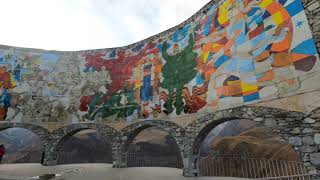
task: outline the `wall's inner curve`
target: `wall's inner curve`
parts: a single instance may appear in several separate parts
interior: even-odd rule
[[[320,106],[320,98],[313,99],[315,93],[319,94],[320,83],[314,83],[320,80],[319,59],[301,0],[225,0],[218,3],[211,2],[198,13],[180,26],[140,42],[126,47],[92,51],[64,52],[17,48],[4,46],[0,47],[0,76],[1,80],[0,121],[43,123],[60,123],[67,124],[81,122],[97,122],[101,123],[124,122],[131,122],[141,119],[158,119],[177,120],[195,117],[205,113],[249,104],[269,106],[306,112]]]

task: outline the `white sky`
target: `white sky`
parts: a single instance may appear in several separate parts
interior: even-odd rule
[[[103,48],[115,47],[127,45],[138,41],[168,29],[182,22],[191,16],[211,0],[0,0],[0,24],[0,44],[13,46],[26,47],[54,50],[79,50]]]

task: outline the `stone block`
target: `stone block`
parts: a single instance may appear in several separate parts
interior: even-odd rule
[[[316,133],[314,136],[314,140],[315,144],[320,145],[320,133]]]
[[[301,134],[301,131],[299,127],[295,127],[297,128],[294,128],[289,132],[294,135]]]
[[[261,117],[258,117],[254,119],[254,121],[259,122],[263,121],[265,119]]]
[[[320,7],[320,3],[316,1],[316,2],[313,3],[306,8],[310,11],[313,11],[318,8]]]
[[[303,145],[314,145],[315,143],[314,142],[314,138],[311,137],[311,136],[307,136],[302,138],[303,142]]]
[[[312,164],[309,162],[304,162],[304,164],[303,162],[304,166],[310,166]],[[310,160],[310,157],[309,158]]]
[[[316,120],[310,118],[306,118],[304,121],[304,123],[308,124],[312,124],[316,122]]]
[[[314,129],[310,128],[307,128],[303,129],[302,133],[304,134],[313,133],[314,131]]]
[[[277,125],[277,123],[275,119],[267,118],[265,121],[265,126],[268,127],[276,127]]]
[[[121,139],[122,141],[126,141],[128,139],[127,136],[122,136]]]
[[[304,155],[302,159],[304,162],[309,162],[310,160],[310,154],[304,154]]]
[[[277,124],[280,126],[282,126],[287,127],[288,125],[288,123],[282,122]]]
[[[315,152],[317,148],[313,146],[302,146],[298,149],[302,152],[307,153]]]
[[[310,162],[315,165],[319,166],[320,164],[320,153],[313,153],[311,154],[310,155]]]
[[[318,172],[316,168],[314,167],[310,169],[309,170],[309,166],[308,168],[309,174],[318,174]],[[313,177],[313,179],[314,179],[314,178]]]
[[[302,139],[299,137],[289,137],[289,144],[296,146],[302,146]]]
[[[320,123],[318,122],[316,123],[315,123],[310,126],[315,127],[317,128],[320,127]]]

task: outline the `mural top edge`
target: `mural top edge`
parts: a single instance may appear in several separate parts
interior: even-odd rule
[[[165,36],[169,36],[175,31],[181,28],[185,25],[189,23],[193,22],[206,12],[208,8],[214,4],[217,4],[223,2],[223,0],[217,1],[219,0],[211,0],[199,10],[194,14],[186,20],[179,24],[175,26],[161,32],[136,42],[127,45],[116,47],[110,47],[95,49],[74,50],[66,51],[60,50],[56,50],[52,49],[52,50],[47,49],[35,48],[24,47],[7,45],[3,44],[0,44],[0,49],[12,49],[20,51],[24,51],[45,52],[49,52],[61,54],[70,54],[77,53],[84,54],[96,52],[105,52],[123,49],[130,49],[140,45],[140,44],[144,44],[150,41],[156,40],[157,38]]]
[[[141,120],[154,119],[172,120],[184,125],[206,114],[221,110],[250,105],[269,107],[300,112],[307,114],[320,106],[320,82],[320,68],[319,57],[301,0],[222,0],[218,2],[212,1],[184,23],[141,42],[120,48],[82,51],[48,51],[0,46],[0,121],[35,123],[54,123],[69,124],[81,122],[120,123],[129,123]]]

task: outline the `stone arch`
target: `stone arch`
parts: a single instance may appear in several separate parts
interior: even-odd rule
[[[118,164],[117,166],[121,167],[125,167],[125,161],[123,160],[124,156],[127,152],[129,146],[138,134],[145,129],[149,128],[150,127],[156,127],[162,130],[167,132],[175,141],[178,146],[179,150],[182,156],[183,154],[183,138],[185,131],[181,126],[171,121],[159,120],[144,120],[146,121],[141,121],[131,124],[120,131],[121,135],[121,147],[119,148],[118,159]]]
[[[20,128],[28,130],[33,133],[39,136],[41,143],[43,147],[43,151],[41,159],[41,163],[44,164],[46,163],[43,161],[45,157],[45,150],[48,145],[48,142],[50,138],[51,134],[47,129],[41,126],[32,124],[24,123],[19,123],[3,122],[5,123],[0,123],[0,131],[11,128]]]
[[[42,141],[46,141],[50,133],[47,129],[41,126],[32,124],[24,123],[16,123],[6,122],[4,123],[0,123],[0,131],[3,130],[10,128],[22,128],[30,131],[39,136],[42,140]]]
[[[315,119],[320,118],[320,107],[318,108],[316,108],[311,111],[308,115],[308,117],[313,118]]]
[[[265,107],[247,106],[240,107],[227,109],[208,114],[194,121],[186,127],[185,140],[185,156],[188,156],[188,161],[183,173],[187,176],[193,176],[197,174],[197,163],[199,148],[201,143],[210,131],[219,124],[232,120],[236,120],[243,119],[252,120],[256,122],[257,127],[266,127],[272,130],[281,136],[285,140],[291,144],[296,151],[299,157],[303,160],[310,171],[316,169],[316,167],[310,163],[310,158],[306,160],[306,156],[310,157],[310,153],[317,152],[318,148],[312,141],[316,131],[312,124],[317,121],[309,118],[308,118],[306,114],[300,112],[290,111],[286,111],[281,109]]]
[[[108,142],[112,147],[112,151],[114,152],[114,147],[117,142],[117,140],[119,136],[119,132],[115,129],[105,124],[87,123],[79,123],[75,124],[71,124],[60,128],[55,130],[51,133],[51,139],[50,148],[46,149],[46,161],[47,165],[56,165],[58,156],[63,144],[71,137],[75,134],[80,131],[89,129],[96,130],[103,138],[104,142]]]

